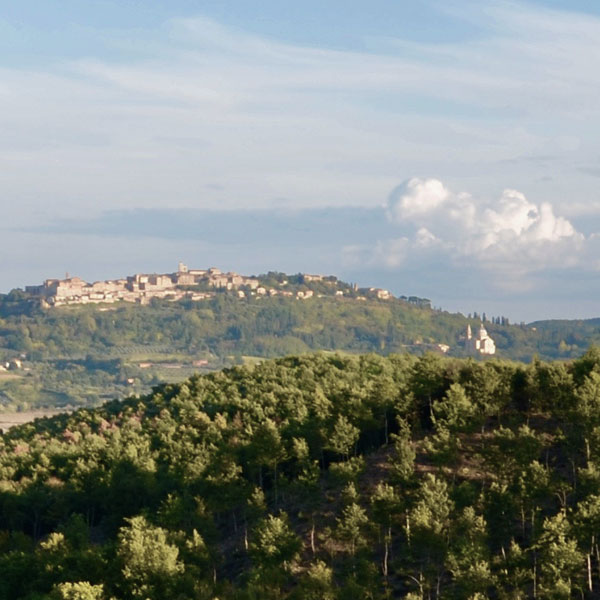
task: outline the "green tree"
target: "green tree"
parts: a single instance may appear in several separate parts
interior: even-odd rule
[[[315,542],[316,524],[315,518],[320,506],[320,491],[319,482],[321,474],[318,461],[310,459],[309,449],[306,440],[302,439],[294,438],[293,442],[294,454],[297,458],[299,471],[294,481],[292,490],[296,495],[302,506],[301,515],[308,515],[310,522],[310,545],[312,553],[315,554],[316,550]]]
[[[591,457],[591,442],[594,431],[600,427],[600,373],[592,370],[575,392],[575,404],[571,418],[575,427],[575,432],[580,433],[583,439],[583,443],[585,450],[586,461],[589,464]]]
[[[487,540],[485,519],[481,515],[477,515],[473,507],[466,507],[463,511],[452,523],[451,542],[450,548],[446,562],[448,569],[453,575],[457,596],[461,598],[471,598],[478,594],[485,596],[494,584],[494,578],[492,574]]]
[[[263,466],[269,467],[273,473],[273,477],[276,505],[278,501],[278,466],[287,457],[287,453],[281,437],[280,431],[275,422],[268,418],[258,426],[252,439],[251,450],[255,457],[254,459],[259,468],[259,484],[263,489]]]
[[[600,549],[599,545],[600,521],[600,496],[592,494],[577,504],[574,516],[574,527],[580,547],[586,556],[587,578],[587,588],[592,593],[594,589],[593,581],[592,562],[595,556],[598,569],[598,575],[600,578]]]
[[[372,512],[375,521],[381,528],[380,536],[384,542],[384,551],[382,561],[382,571],[384,576],[388,578],[388,565],[390,552],[390,548],[392,543],[392,528],[394,519],[398,514],[400,510],[401,504],[400,500],[393,486],[380,482],[377,485],[371,499]]]
[[[462,447],[460,438],[443,424],[438,424],[432,435],[428,436],[424,445],[432,461],[441,469],[446,466],[450,467],[455,476],[461,454],[460,453]]]
[[[66,582],[57,585],[53,592],[52,597],[58,600],[102,600],[105,598],[103,585],[93,585],[88,582]]]
[[[417,492],[417,500],[409,515],[407,525],[410,529],[411,546],[416,563],[417,575],[414,580],[419,582],[422,591],[434,589],[438,597],[444,570],[444,565],[448,549],[451,523],[451,516],[454,509],[454,504],[448,493],[448,485],[442,480],[428,473],[421,483]]]
[[[299,587],[293,597],[299,600],[335,600],[337,596],[336,593],[336,587],[333,580],[333,570],[322,561],[318,560],[311,565],[300,581]]]
[[[260,571],[269,575],[275,572],[287,572],[295,561],[301,548],[301,541],[291,528],[287,514],[282,512],[279,516],[269,515],[259,523],[254,532],[253,539],[250,545],[250,552],[256,567]]]
[[[345,460],[347,460],[351,450],[355,445],[359,437],[359,429],[353,425],[344,415],[340,415],[337,420],[329,440],[329,447],[335,452],[343,456]]]
[[[342,541],[348,544],[350,554],[354,559],[357,548],[367,544],[367,530],[369,523],[369,519],[365,510],[354,501],[343,509],[341,517],[337,519],[336,537]]]
[[[121,563],[125,588],[133,598],[162,600],[170,595],[170,591],[175,585],[177,576],[183,572],[185,566],[178,560],[179,554],[179,549],[168,542],[167,531],[159,527],[152,526],[142,515],[127,520],[127,525],[121,528],[119,532],[117,553]]]
[[[541,598],[566,599],[570,598],[578,577],[579,572],[583,563],[583,557],[577,547],[577,542],[571,535],[571,527],[563,511],[555,516],[546,518],[543,523],[542,532],[537,543],[540,554],[540,577],[539,590]]]
[[[472,427],[476,411],[475,407],[471,401],[467,396],[463,387],[457,383],[453,383],[445,394],[444,398],[433,405],[434,420],[434,424],[438,426],[442,425],[454,434],[464,430],[468,427]]]
[[[416,454],[411,437],[411,429],[405,419],[399,418],[398,423],[399,429],[397,434],[392,434],[393,447],[393,451],[390,459],[394,478],[400,485],[407,485],[414,478],[414,469]]]

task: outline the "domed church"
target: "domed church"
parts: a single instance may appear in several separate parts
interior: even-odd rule
[[[496,353],[496,346],[494,341],[488,334],[482,323],[476,336],[473,336],[470,324],[467,327],[465,342],[465,349],[473,354],[492,355]]]

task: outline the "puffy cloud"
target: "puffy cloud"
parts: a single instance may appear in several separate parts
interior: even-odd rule
[[[450,194],[441,181],[434,179],[425,179],[413,178],[396,187],[390,195],[388,203],[388,214],[394,219],[399,220],[416,218],[421,215],[425,215],[441,206],[448,198]]]
[[[412,178],[394,189],[388,199],[386,209],[387,219],[397,226],[399,234],[397,238],[378,242],[370,252],[371,262],[393,267],[412,261],[450,263],[455,267],[468,265],[499,270],[509,277],[514,278],[549,267],[569,267],[579,262],[585,239],[565,217],[555,215],[552,205],[545,202],[537,204],[527,199],[523,193],[507,188],[495,202],[478,199],[465,192],[455,194],[439,180]]]
[[[538,208],[527,200],[523,194],[515,190],[506,189],[503,193],[498,204],[498,210],[487,208],[484,214],[484,226],[488,229],[491,234],[500,234],[504,231],[511,231],[518,235],[520,235],[527,230],[535,223],[539,216]]]
[[[485,209],[482,229],[486,233],[487,243],[486,247],[499,242],[506,233],[512,232],[516,237],[529,243],[540,241],[559,241],[564,238],[577,237],[577,233],[569,221],[562,217],[555,217],[552,206],[548,203],[543,203],[539,206],[529,202],[523,194],[515,190],[505,190],[500,199],[496,210],[490,208]]]

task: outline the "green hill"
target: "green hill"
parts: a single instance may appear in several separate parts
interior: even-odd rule
[[[482,362],[425,355],[355,356],[324,354],[286,358],[194,377],[181,384],[161,386],[148,397],[128,399],[15,428],[0,438],[0,597],[13,599],[244,599],[523,598],[595,597],[600,586],[598,554],[600,531],[600,353],[592,350],[576,362],[520,364],[495,360]]]
[[[382,300],[371,290],[358,290],[332,277],[326,281],[306,282],[300,277],[272,273],[259,277],[264,286],[277,286],[285,278],[288,293],[313,291],[313,297],[303,300],[292,297],[247,296],[239,299],[236,291],[220,291],[214,297],[198,302],[187,301],[173,302],[154,300],[147,306],[120,303],[109,305],[68,306],[43,310],[35,299],[17,290],[0,297],[0,363],[16,357],[24,361],[21,370],[0,371],[0,410],[28,409],[38,407],[95,405],[112,398],[150,391],[151,386],[166,381],[181,381],[195,372],[211,370],[266,358],[322,350],[354,353],[375,352],[382,354],[407,351],[416,354],[438,349],[438,343],[450,346],[449,354],[455,356],[464,354],[460,341],[468,323],[476,328],[481,320],[430,308],[429,300],[411,297]],[[484,325],[496,342],[499,357],[527,361],[535,355],[548,359],[578,357],[592,343],[600,341],[600,328],[596,322],[552,322],[510,326],[505,318],[490,318]]]

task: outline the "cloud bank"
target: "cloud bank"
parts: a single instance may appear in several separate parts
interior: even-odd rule
[[[375,208],[353,207],[271,210],[248,210],[156,209],[111,211],[86,219],[56,219],[40,227],[4,232],[2,239],[9,247],[37,247],[35,262],[20,253],[4,266],[17,285],[27,285],[68,270],[93,281],[136,271],[170,270],[180,259],[197,266],[214,265],[247,273],[275,270],[329,273],[360,285],[385,287],[396,294],[425,296],[446,309],[508,315],[513,320],[534,320],[544,318],[598,316],[597,304],[600,237],[586,234],[549,205],[529,201],[522,193],[506,192],[497,200],[457,193],[439,181],[413,179],[394,190],[385,204]]]
[[[397,229],[397,237],[381,239],[370,245],[353,245],[346,248],[347,261],[365,261],[372,265],[382,265],[392,269],[400,269],[418,264],[424,269],[433,264],[444,265],[453,270],[465,268],[477,269],[487,274],[490,280],[494,274],[500,277],[495,283],[500,286],[523,285],[525,276],[549,269],[567,269],[583,265],[589,258],[595,238],[591,236],[587,238],[566,218],[556,214],[552,205],[548,202],[534,203],[518,190],[504,189],[499,198],[489,200],[477,198],[466,192],[454,192],[438,179],[412,178],[397,186],[389,196],[385,208],[387,218]]]

